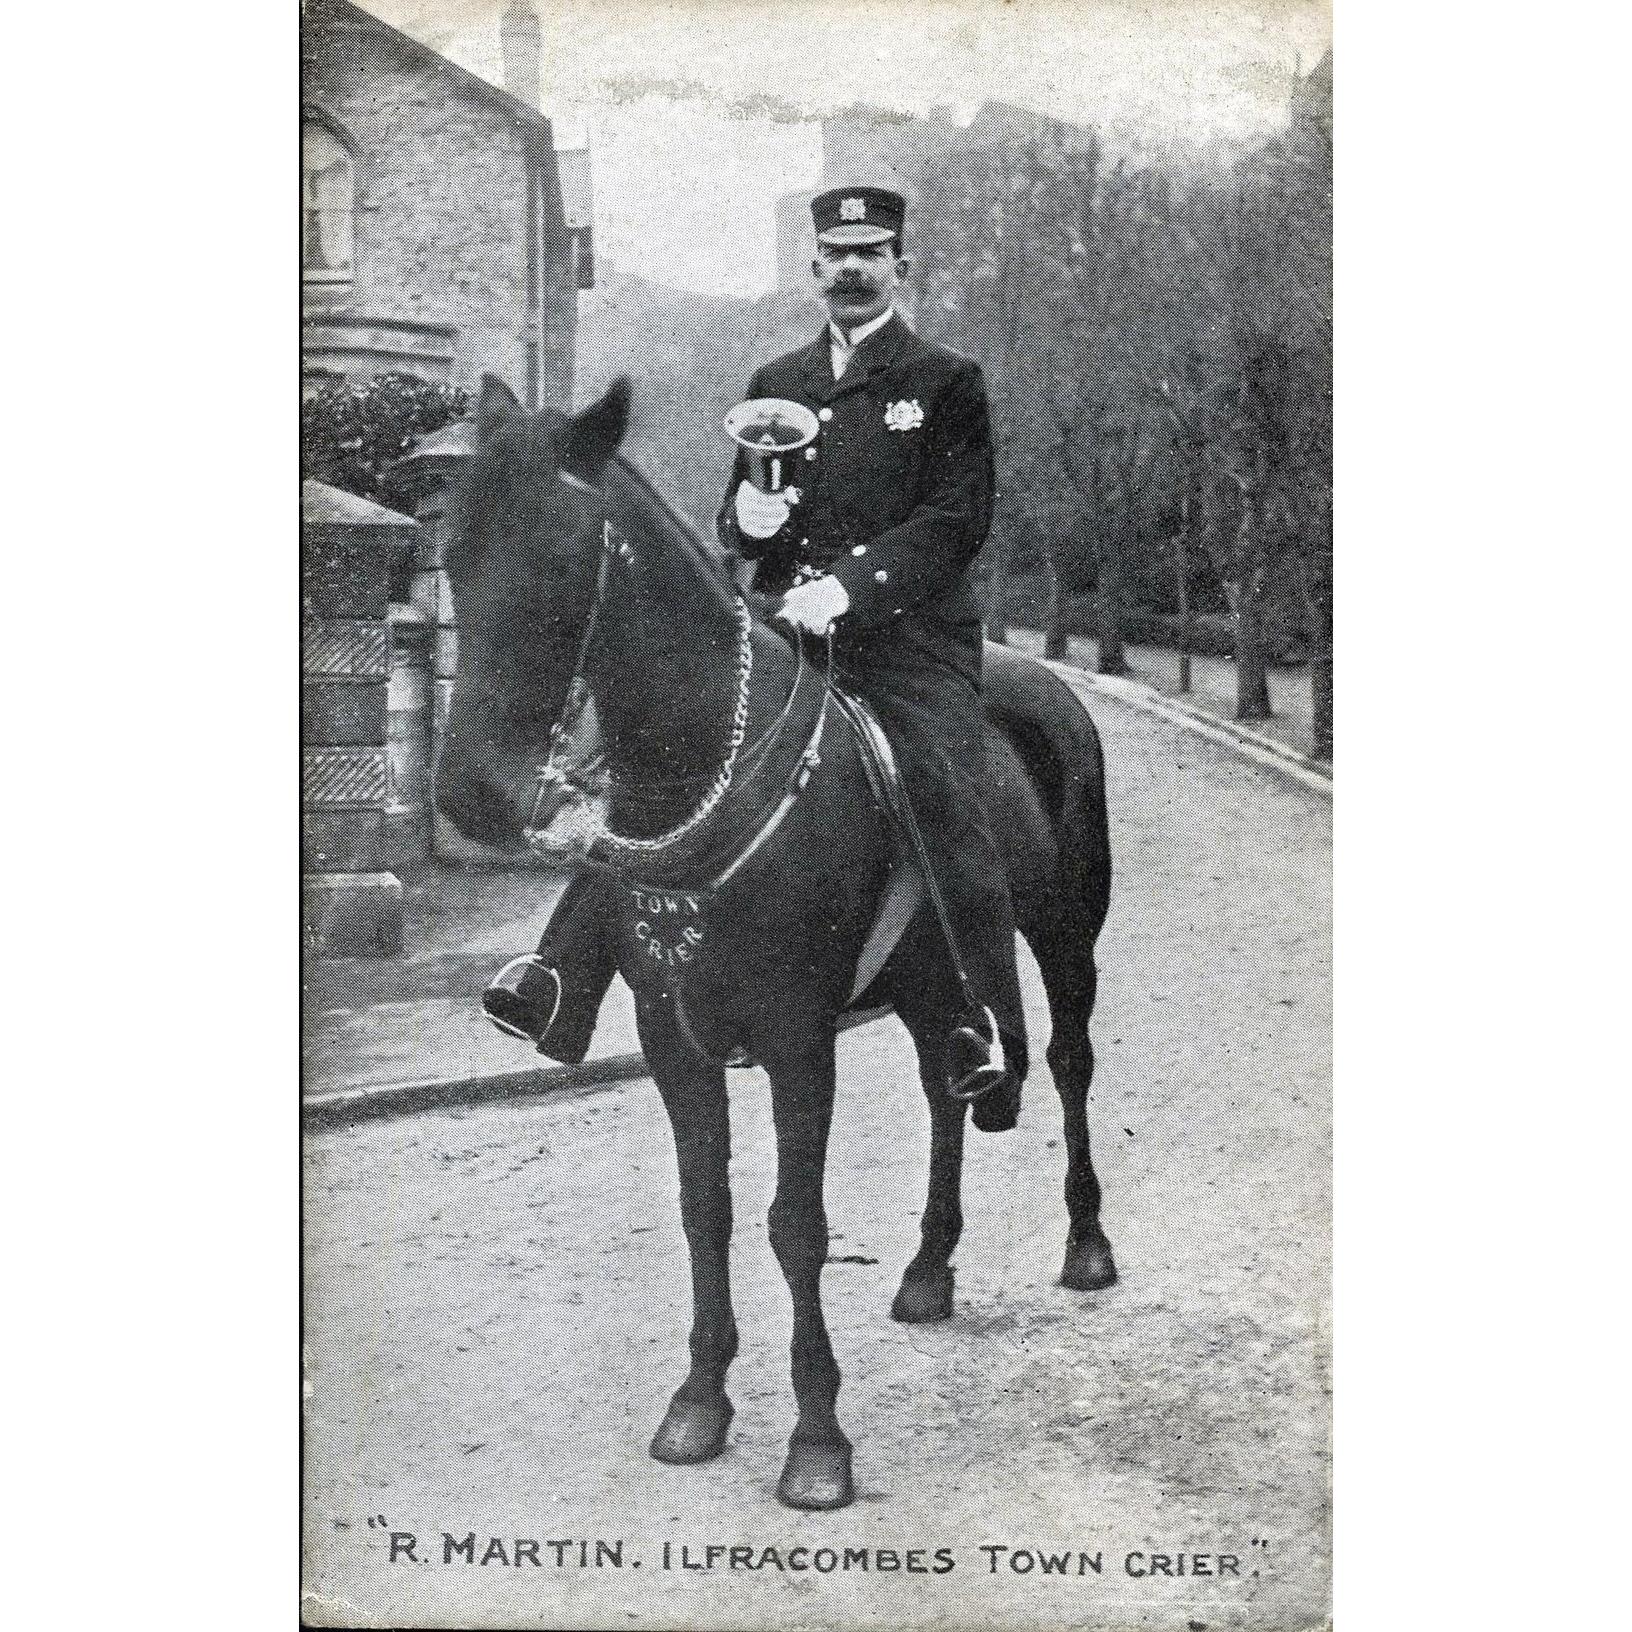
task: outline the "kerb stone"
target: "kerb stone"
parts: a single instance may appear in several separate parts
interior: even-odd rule
[[[381,872],[308,874],[302,880],[303,939],[308,950],[319,957],[365,956],[390,956],[402,951],[402,884],[393,874]]]

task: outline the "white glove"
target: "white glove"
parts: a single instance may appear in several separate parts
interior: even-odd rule
[[[748,536],[763,540],[776,534],[786,523],[789,513],[789,500],[785,493],[767,494],[745,479],[739,485],[735,499],[735,513],[738,525]]]
[[[850,598],[843,584],[831,576],[824,576],[796,586],[787,593],[776,613],[779,618],[819,637],[825,635],[830,625],[849,609]]]

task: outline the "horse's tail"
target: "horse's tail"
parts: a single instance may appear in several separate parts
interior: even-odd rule
[[[988,714],[1012,742],[1041,795],[1056,837],[1057,863],[1053,895],[1061,917],[1091,947],[1104,922],[1109,906],[1112,866],[1109,839],[1103,750],[1098,732],[1084,704],[1066,682],[1040,662],[996,645],[987,645],[983,686]]]

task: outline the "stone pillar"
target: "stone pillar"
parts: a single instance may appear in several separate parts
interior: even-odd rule
[[[412,548],[416,525],[411,519],[326,485],[309,481],[302,484],[302,697],[303,935],[307,948],[318,956],[387,955],[401,951],[401,882],[388,869],[387,809],[392,788],[387,741],[391,651],[387,609],[392,560]]]
[[[384,473],[388,491],[411,509],[419,525],[411,601],[413,617],[425,631],[431,692],[430,756],[433,767],[445,733],[457,667],[458,637],[451,591],[443,564],[450,526],[450,492],[459,471],[474,451],[472,425],[463,419],[422,437],[410,453]],[[467,863],[526,867],[543,863],[494,851],[465,839],[432,807],[431,848],[437,858]]]
[[[431,777],[432,755],[432,694],[430,630],[414,606],[394,604],[389,608],[390,670],[387,692],[387,737],[389,788],[385,817],[388,864],[398,869],[427,858],[432,854]]]

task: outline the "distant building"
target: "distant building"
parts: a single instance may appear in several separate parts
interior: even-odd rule
[[[926,165],[951,153],[972,153],[996,146],[1050,138],[1070,152],[1088,143],[1090,131],[1007,103],[985,102],[968,125],[958,126],[947,109],[936,109],[924,117],[863,105],[847,109],[822,121],[823,164],[820,177],[811,189],[786,195],[776,205],[778,284],[786,290],[808,287],[811,252],[810,198],[826,188],[847,184],[885,186],[901,192],[909,202],[908,239],[912,228],[910,208],[918,189],[918,178]]]
[[[587,152],[570,156],[573,196],[570,214],[550,123],[538,110],[539,24],[527,0],[513,0],[500,31],[506,75],[516,95],[490,84],[346,0],[306,0],[302,37],[302,378],[307,385],[333,375],[366,378],[395,368],[471,387],[485,369],[505,378],[530,405],[572,403],[579,291],[593,280]]]
[[[1313,128],[1329,140],[1332,132],[1333,106],[1333,69],[1332,52],[1328,49],[1310,72],[1299,77],[1293,87],[1290,106],[1290,124],[1293,130]]]
[[[565,223],[567,228],[576,287],[581,290],[593,288],[596,282],[593,231],[593,196],[591,158],[588,148],[558,150],[557,157]]]

